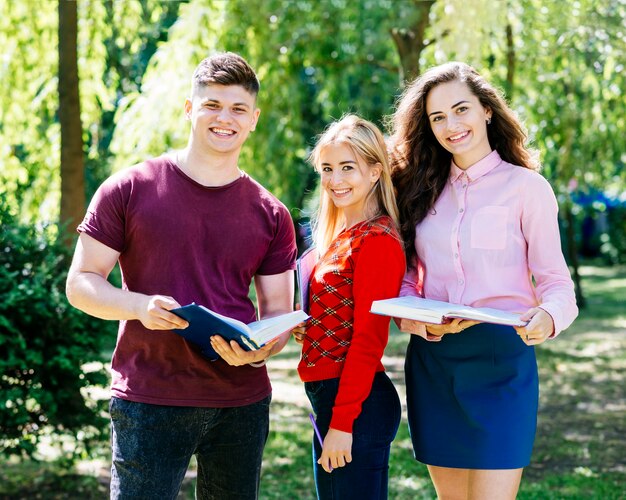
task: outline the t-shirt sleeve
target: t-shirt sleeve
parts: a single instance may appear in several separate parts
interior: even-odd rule
[[[272,275],[295,269],[296,265],[297,249],[295,238],[295,231],[292,219],[287,209],[284,206],[280,205],[276,207],[275,215],[276,219],[275,233],[264,259],[259,268],[256,274],[263,275]]]
[[[126,187],[120,180],[120,175],[114,175],[105,181],[98,189],[91,200],[84,218],[77,228],[77,232],[87,234],[107,246],[118,252],[122,252],[125,246],[125,209],[126,205],[124,192]]]
[[[363,242],[354,273],[353,295],[354,299],[354,314],[353,333],[340,380],[339,389],[335,401],[330,428],[352,433],[353,422],[361,412],[362,404],[370,393],[375,373],[380,364],[388,339],[390,318],[370,313],[372,301],[397,297],[405,270],[405,262],[404,253],[400,244],[392,235],[380,235]]]

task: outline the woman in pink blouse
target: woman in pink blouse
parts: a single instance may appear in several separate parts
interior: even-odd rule
[[[427,464],[439,498],[515,499],[524,467],[529,463],[535,434],[538,402],[538,378],[534,348],[570,325],[577,315],[573,283],[561,251],[556,200],[549,183],[537,172],[539,165],[526,146],[526,131],[500,93],[470,66],[455,62],[432,68],[407,87],[393,116],[392,156],[405,252],[411,265],[403,283],[401,295],[418,294],[431,299],[520,313],[527,326],[515,328],[456,319],[440,326],[402,320],[400,330],[413,334],[407,351],[406,366],[408,417],[416,459]]]

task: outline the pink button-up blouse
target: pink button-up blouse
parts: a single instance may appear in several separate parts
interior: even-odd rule
[[[537,172],[510,164],[502,160],[497,151],[491,153],[464,171],[452,162],[449,180],[430,213],[416,228],[415,248],[423,269],[423,297],[478,307],[490,307],[512,312],[522,313],[538,305],[552,316],[556,335],[572,323],[578,312],[575,300],[574,286],[562,253],[557,217],[558,208],[555,196],[548,182]],[[400,295],[418,295],[416,273],[411,271],[405,277]]]

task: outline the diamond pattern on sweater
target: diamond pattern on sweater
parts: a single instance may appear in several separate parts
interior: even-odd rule
[[[351,342],[354,317],[353,282],[355,265],[362,242],[369,234],[389,234],[393,229],[389,226],[378,225],[374,222],[365,222],[341,234],[336,238],[317,264],[311,282],[311,301],[310,310],[311,318],[308,323],[302,359],[307,367],[315,366],[318,361],[324,359],[336,362],[343,362]]]

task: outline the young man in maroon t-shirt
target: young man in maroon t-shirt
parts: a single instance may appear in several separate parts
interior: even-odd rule
[[[113,175],[99,187],[78,230],[80,234],[67,283],[67,294],[71,304],[91,315],[121,322],[112,364],[111,414],[113,459],[112,463],[111,498],[175,498],[193,453],[198,461],[197,498],[257,498],[262,454],[268,432],[271,390],[264,361],[284,347],[290,333],[259,350],[247,352],[214,336],[215,347],[222,358],[211,363],[171,329],[187,327],[187,323],[169,310],[193,302],[248,323],[255,319],[255,309],[247,294],[254,277],[260,317],[268,317],[291,311],[296,250],[293,224],[286,207],[238,167],[239,152],[249,133],[255,129],[260,112],[255,103],[260,84],[247,62],[236,54],[224,53],[203,60],[193,73],[191,97],[185,101],[185,115],[192,125],[186,149],[146,161]],[[116,288],[106,280],[117,261],[122,273],[122,288]]]

